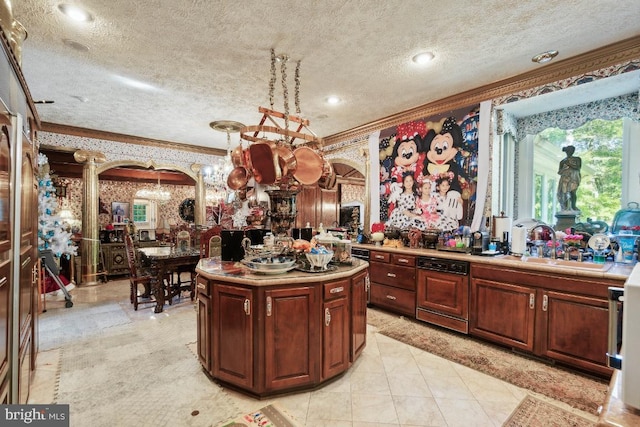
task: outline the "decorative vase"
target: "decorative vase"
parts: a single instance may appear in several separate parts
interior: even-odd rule
[[[383,241],[384,241],[385,236],[384,232],[375,232],[371,234],[371,240],[374,241],[376,246],[381,246]]]
[[[297,191],[281,190],[267,190],[270,200],[270,209],[268,215],[271,221],[271,231],[276,236],[287,236],[291,227],[294,225],[297,213],[296,200]]]

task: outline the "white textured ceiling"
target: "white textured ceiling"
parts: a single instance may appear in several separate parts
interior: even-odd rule
[[[289,100],[293,111],[295,61],[301,60],[300,98],[303,115],[311,121],[310,129],[322,138],[454,94],[535,69],[531,57],[546,50],[559,49],[558,61],[640,34],[640,7],[637,0],[543,0],[531,1],[487,0],[483,1],[375,0],[245,0],[237,1],[193,0],[68,0],[89,10],[96,19],[86,24],[72,23],[56,9],[61,0],[13,0],[13,16],[25,26],[29,35],[23,46],[23,70],[34,100],[54,100],[54,104],[37,105],[42,121],[207,147],[226,149],[226,134],[212,130],[208,124],[215,120],[234,120],[249,125],[259,122],[258,106],[269,107],[270,49],[289,55],[288,71]],[[436,53],[432,64],[422,69],[409,61],[412,55],[427,49]],[[152,85],[153,90],[135,89],[123,83],[122,77]],[[282,88],[278,80],[274,109],[283,111]],[[328,106],[324,100],[334,94],[345,100],[340,105]],[[89,51],[80,51],[65,44],[64,39],[86,45]],[[232,134],[232,144],[237,145],[238,136]]]

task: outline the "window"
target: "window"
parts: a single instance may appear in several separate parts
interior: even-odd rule
[[[134,199],[133,204],[133,222],[138,229],[153,229],[157,228],[157,208],[156,203],[150,200],[142,199]]]

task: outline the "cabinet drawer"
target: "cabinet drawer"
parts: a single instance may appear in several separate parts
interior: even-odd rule
[[[370,302],[375,305],[387,308],[394,311],[406,314],[410,316],[415,316],[416,311],[415,292],[410,291],[387,286],[375,283],[372,283],[370,290]]]
[[[415,291],[416,287],[416,270],[412,267],[407,267],[390,264],[384,264],[374,262],[370,264],[370,276],[372,281],[390,286],[392,286]]]
[[[350,280],[341,280],[341,281],[331,282],[323,285],[323,297],[325,301],[337,298],[346,297],[348,296]]]
[[[402,265],[406,266],[415,267],[416,263],[416,258],[417,257],[409,255],[393,254],[391,256],[391,263],[397,265]]]
[[[211,297],[211,286],[210,281],[206,279],[199,276],[198,276],[196,280],[196,286],[197,292],[202,294],[208,297]]]
[[[389,263],[391,258],[391,254],[387,252],[370,251],[370,261]]]

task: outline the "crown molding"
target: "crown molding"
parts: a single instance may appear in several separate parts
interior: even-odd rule
[[[330,146],[344,141],[361,139],[374,132],[402,123],[457,109],[484,101],[511,94],[567,78],[595,71],[607,67],[623,63],[627,61],[640,58],[640,35],[564,60],[550,63],[526,73],[473,89],[374,121],[324,138],[324,147],[330,150]]]
[[[208,155],[223,156],[227,154],[225,150],[204,147],[161,140],[152,139],[110,132],[57,124],[48,122],[42,122],[40,131],[95,139],[99,139],[124,143],[155,147],[166,149],[168,148]]]

